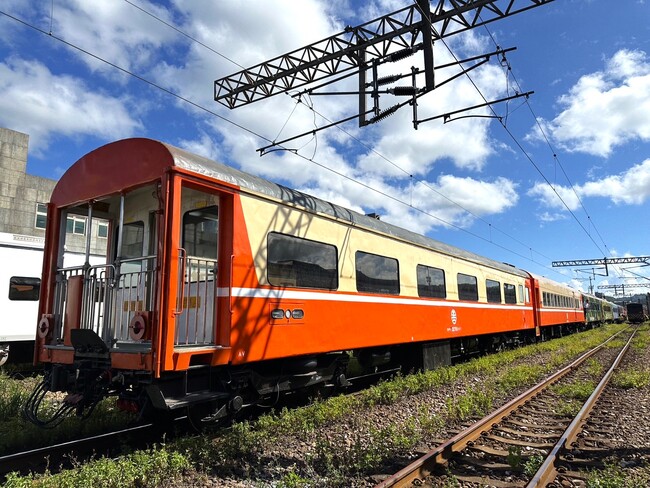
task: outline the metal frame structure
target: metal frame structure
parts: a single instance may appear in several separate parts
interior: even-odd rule
[[[340,76],[299,93],[298,97],[304,93],[317,94],[315,90],[358,73],[358,91],[334,94],[358,94],[359,104],[358,114],[310,131],[308,134],[357,118],[361,127],[377,122],[394,113],[407,103],[413,106],[413,124],[415,129],[423,122],[444,117],[447,122],[448,114],[417,120],[417,98],[458,77],[458,75],[436,84],[434,71],[443,67],[434,65],[432,42],[548,3],[554,0],[437,0],[433,9],[428,0],[415,0],[412,5],[355,27],[347,26],[343,32],[214,81],[214,100],[232,109],[282,93],[288,92],[336,75]],[[377,67],[382,63],[398,61],[419,51],[423,51],[424,71],[412,67],[410,74],[379,78]],[[504,55],[507,50],[498,49],[494,53],[455,62],[464,74],[485,62],[494,54]],[[379,93],[389,93],[399,96],[405,96],[409,99],[382,110],[379,106]],[[411,77],[411,86],[398,86],[381,92],[378,87]],[[528,92],[474,106],[464,110],[477,108],[532,94]],[[425,76],[424,86],[419,88],[416,83],[416,74]],[[463,63],[485,58],[466,69]],[[367,109],[367,97],[372,97],[373,108]],[[262,154],[270,147],[280,145],[281,141],[259,150]],[[305,133],[282,142],[302,137]]]
[[[363,71],[374,59],[384,60],[399,50],[414,50],[420,45],[425,54],[426,88],[433,89],[433,73],[432,42],[550,2],[554,0],[439,0],[432,11],[427,0],[418,0],[414,4],[356,27],[347,27],[343,32],[215,81],[214,99],[231,109],[291,90],[339,73],[358,68]]]

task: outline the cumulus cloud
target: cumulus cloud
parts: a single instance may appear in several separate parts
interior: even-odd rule
[[[645,52],[637,50],[619,50],[607,61],[603,70],[582,76],[569,92],[559,98],[558,103],[563,110],[551,121],[540,120],[546,132],[565,150],[585,153],[603,157],[609,156],[614,148],[632,140],[650,141],[650,119],[647,114],[650,113],[650,60]],[[529,137],[537,137],[533,134]]]
[[[588,197],[609,198],[615,205],[640,205],[646,202],[650,197],[650,158],[640,163],[619,174],[607,176],[581,184],[574,185],[575,192],[571,188],[560,186],[554,186],[555,192],[548,184],[539,182],[529,189],[527,194],[538,199],[544,206],[554,209],[564,210],[567,206],[570,210],[575,210],[579,205],[578,195],[581,199]],[[556,214],[542,213],[542,220],[551,221],[550,216],[556,216]],[[559,198],[566,202],[566,207]]]
[[[312,135],[310,130],[358,112],[357,96],[291,98],[283,94],[230,111],[214,101],[214,80],[341,32],[350,18],[359,17],[359,23],[405,7],[399,0],[376,0],[355,13],[353,4],[344,0],[332,2],[276,0],[271,7],[264,0],[250,0],[243,16],[241,2],[230,0],[215,2],[186,2],[175,0],[164,5],[142,0],[134,3],[178,29],[163,24],[127,1],[102,4],[74,0],[55,5],[52,18],[48,8],[30,9],[15,2],[17,11],[42,27],[51,24],[55,34],[173,92],[192,103],[166,97],[154,91],[155,97],[141,97],[136,104],[118,95],[111,96],[92,91],[74,76],[53,74],[44,65],[19,68],[24,59],[4,66],[14,80],[10,86],[21,84],[25,97],[32,96],[40,101],[18,112],[3,112],[13,120],[24,120],[22,127],[11,126],[32,134],[32,141],[44,148],[52,133],[71,136],[98,135],[108,138],[124,137],[142,128],[149,135],[263,176],[364,211],[377,211],[392,221],[423,232],[437,225],[470,225],[475,217],[501,213],[518,203],[516,185],[508,179],[440,176],[439,162],[450,163],[467,174],[484,171],[489,157],[499,149],[491,142],[489,118],[469,118],[445,124],[438,120],[420,125],[417,131],[413,130],[411,108],[407,106],[393,116],[377,124],[361,129],[353,122]],[[430,117],[484,102],[474,85],[463,76],[418,99],[418,118]],[[78,51],[60,48],[104,87],[118,94],[140,83]],[[434,45],[436,65],[453,61],[448,45],[460,59],[493,49],[486,39],[470,31]],[[487,65],[472,71],[472,78],[487,99],[501,97],[506,91],[505,75],[499,66]],[[173,106],[174,114],[188,115],[182,122],[170,117],[168,128],[158,123],[147,125],[137,119],[148,120],[157,104]],[[423,67],[420,53],[405,61],[380,66],[380,74],[411,73],[411,66]],[[257,149],[301,132],[307,136],[283,144],[285,149],[260,157]],[[46,99],[33,88],[59,84],[62,96]],[[358,90],[356,76],[337,86],[342,90]],[[453,68],[437,70],[437,81],[456,75]],[[381,109],[402,100],[382,93]],[[191,126],[197,137],[173,129],[172,124]],[[421,212],[403,208],[402,201],[421,206]],[[432,182],[427,185],[411,183],[418,180]],[[488,108],[474,113],[487,115]]]
[[[99,93],[79,79],[68,75],[55,75],[46,66],[39,62],[11,58],[0,64],[0,91],[4,94],[0,99],[0,125],[8,127],[30,134],[30,149],[37,154],[47,148],[50,138],[58,134],[69,136],[87,135],[113,139],[131,136],[136,129],[141,128],[141,123],[130,114],[128,99]]]
[[[552,188],[549,184],[542,182],[537,182],[527,193],[528,196],[536,197],[541,203],[550,208],[564,210],[568,208],[570,210],[574,210],[578,208],[580,203],[578,197],[574,191],[570,188],[559,185],[554,185]]]

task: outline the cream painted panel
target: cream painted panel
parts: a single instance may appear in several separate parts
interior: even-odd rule
[[[339,254],[339,292],[356,292],[355,273],[355,254],[358,250],[398,259],[400,274],[400,295],[417,297],[417,284],[416,265],[421,264],[445,270],[447,299],[458,300],[456,274],[461,273],[477,276],[480,302],[486,302],[485,278],[516,285],[526,283],[524,278],[482,266],[440,253],[432,251],[388,237],[375,234],[363,229],[273,202],[242,194],[241,201],[254,259],[258,281],[262,284],[268,284],[266,276],[266,237],[269,232],[278,232],[335,245]]]

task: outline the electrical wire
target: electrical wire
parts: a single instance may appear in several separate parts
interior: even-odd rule
[[[578,193],[567,174],[565,169],[558,157],[557,153],[553,147],[528,98],[526,98],[524,102],[527,106],[538,129],[550,150],[556,163],[560,168],[565,178],[579,203],[605,248],[611,257],[612,254],[595,224]],[[514,74],[509,61],[504,53],[501,64],[505,63],[504,67],[511,76],[515,83],[519,92],[524,92],[518,80]],[[487,25],[484,24],[483,26],[495,46],[499,49],[499,46]]]
[[[135,73],[81,47],[15,16],[0,10],[1,14],[25,26],[49,37],[71,48],[87,55],[145,83],[194,107],[218,118],[267,142],[272,143],[270,139],[207,108]],[[514,255],[538,265],[563,276],[564,274],[537,261],[532,256],[532,247],[531,249],[531,257],[526,256],[505,246],[443,219],[423,209],[413,207],[407,202],[376,188],[370,186],[354,178],[316,161],[295,151],[290,151],[295,155],[328,171],[402,205],[406,206],[443,224],[461,231],[469,235],[499,248]],[[448,200],[452,200],[445,196]]]
[[[435,193],[473,217],[482,222],[506,237],[544,258],[551,261],[551,258],[535,250],[530,246],[517,238],[498,228],[482,217],[476,214],[451,198],[428,184],[425,180],[416,178],[415,181]],[[123,0],[127,3],[172,29],[189,39],[243,69],[243,66],[211,47],[198,40],[194,37],[184,32],[180,29],[141,7],[135,4],[130,0]],[[366,144],[360,139],[347,131],[339,125],[334,126],[369,151],[375,154],[408,176],[411,182],[413,181],[413,175],[382,154],[372,147]],[[287,119],[280,130],[274,141],[278,139],[282,131],[286,126],[289,120],[294,113],[298,103],[302,103],[304,105],[316,115],[316,114],[329,123],[334,123],[329,118],[315,110],[313,103],[306,104],[301,97],[297,97],[297,101]],[[302,148],[309,144],[310,140],[297,150],[289,150],[295,154]],[[317,149],[314,149],[312,160],[315,155]],[[312,140],[316,138],[315,131]],[[316,127],[315,120],[313,125]]]
[[[465,72],[464,74],[480,96],[484,101],[494,116],[499,122],[509,136],[525,157],[540,175],[557,196],[560,201],[589,238],[598,250],[604,255],[604,253],[598,244],[584,226],[559,193],[539,167],[510,130],[488,101],[469,73]],[[441,36],[440,40],[447,49],[456,62],[460,62],[455,54],[444,39]],[[429,17],[427,21],[433,31],[434,27]]]

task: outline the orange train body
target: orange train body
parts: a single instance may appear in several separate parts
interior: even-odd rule
[[[46,380],[48,390],[74,392],[80,383],[76,370],[87,371],[87,382],[120,376],[123,388],[107,379],[104,394],[115,394],[162,409],[204,401],[212,402],[213,416],[222,416],[224,405],[235,409],[243,392],[260,399],[287,378],[296,385],[324,381],[346,382],[342,371],[353,357],[372,371],[414,354],[418,366],[447,363],[454,349],[476,343],[483,347],[496,342],[534,340],[557,327],[578,327],[586,324],[582,293],[517,268],[427,238],[153,140],[129,139],[98,148],[72,165],[57,184],[48,208],[48,221],[35,360],[51,370]],[[84,217],[88,227],[87,254],[101,244],[107,260],[101,264],[67,267],[63,257],[68,219]],[[215,376],[239,375],[238,385],[214,380]],[[108,226],[108,236],[92,234],[99,225]],[[76,405],[78,412],[91,407],[88,398]]]

